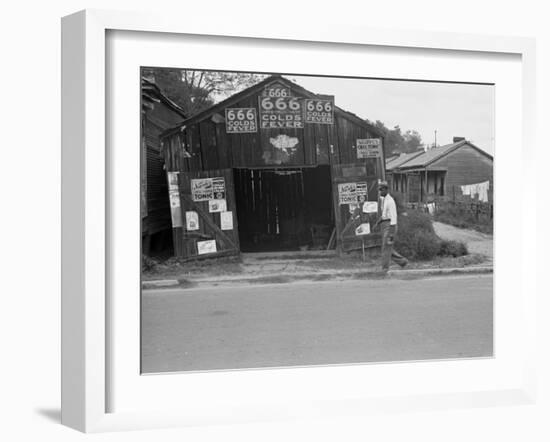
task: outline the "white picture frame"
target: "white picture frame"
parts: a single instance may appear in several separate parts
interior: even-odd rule
[[[529,169],[534,158],[535,46],[533,39],[523,38],[406,31],[397,32],[366,27],[332,26],[329,31],[314,27],[247,21],[236,26],[231,23],[198,17],[184,24],[178,17],[96,10],[86,10],[63,18],[62,25],[62,288],[62,424],[86,432],[93,432],[217,423],[225,423],[331,415],[351,415],[381,410],[392,412],[426,409],[472,407],[509,404],[533,404],[536,396],[535,361],[535,340],[536,294],[533,260],[536,255],[536,242],[519,241],[523,274],[519,304],[523,314],[516,325],[522,332],[524,351],[517,362],[522,369],[500,386],[443,393],[434,391],[412,394],[396,390],[374,397],[359,392],[355,397],[331,387],[325,395],[320,391],[308,401],[282,397],[272,401],[254,403],[253,395],[246,404],[233,397],[231,413],[223,413],[227,397],[212,401],[212,407],[196,392],[190,392],[189,401],[196,401],[198,407],[181,407],[179,411],[152,410],[109,412],[109,391],[114,387],[108,375],[113,359],[109,338],[113,315],[109,298],[111,257],[108,246],[114,232],[109,227],[112,205],[111,180],[106,131],[108,85],[106,81],[106,34],[111,31],[138,31],[177,35],[225,36],[246,39],[272,39],[279,41],[314,42],[344,45],[367,45],[379,48],[425,49],[476,53],[481,57],[488,53],[521,56],[521,152],[524,168]],[[269,374],[261,371],[218,373],[217,383],[238,377],[240,384],[263,382]],[[317,373],[330,379],[352,372],[360,374],[364,367],[355,366],[348,369],[344,367],[320,368]],[[297,382],[306,377],[305,368],[280,369],[288,379]],[[522,193],[521,206],[535,207],[536,191]],[[395,364],[378,365],[377,370],[395,370]],[[128,258],[139,268],[139,255]],[[519,239],[527,237],[525,221]],[[167,376],[163,383],[176,382],[175,377]]]

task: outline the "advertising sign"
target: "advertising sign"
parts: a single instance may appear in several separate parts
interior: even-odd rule
[[[302,106],[302,102],[298,97],[282,96],[277,97],[267,96],[259,96],[260,120],[260,125],[261,129],[292,129],[304,127]]]
[[[179,173],[180,172],[167,172],[167,177],[168,181],[169,191],[179,191],[178,179]]]
[[[213,200],[214,199],[225,199],[225,181],[223,177],[214,177],[216,178],[192,179],[191,182],[191,192],[193,201],[197,202]]]
[[[205,179],[191,179],[191,187],[192,199],[197,202],[202,201],[207,201],[214,198],[213,197],[212,181],[209,177]]]
[[[334,101],[327,99],[306,99],[305,102],[305,111],[304,115],[305,123],[316,124],[334,124]]]
[[[360,182],[356,183],[356,191],[357,203],[362,203],[366,201],[368,193],[367,182]]]
[[[186,214],[186,230],[190,231],[194,231],[199,230],[199,220],[197,212],[191,211],[187,211]]]
[[[233,230],[233,218],[232,211],[225,211],[220,213],[221,225],[221,229],[224,230]]]
[[[290,97],[291,93],[290,88],[282,84],[278,83],[275,83],[265,88],[262,92],[262,97],[271,97],[275,98],[284,97]]]
[[[366,213],[377,213],[378,211],[378,202],[376,201],[365,201],[363,205],[363,212]]]
[[[214,253],[217,251],[216,244],[215,240],[209,240],[205,241],[198,241],[197,244],[197,251],[199,255],[205,254]]]
[[[212,213],[225,212],[227,209],[226,199],[215,199],[213,200],[209,200],[209,212]]]
[[[368,158],[381,158],[382,156],[381,146],[380,139],[376,138],[371,139],[357,139],[356,141],[357,159]]]
[[[368,223],[364,223],[360,225],[355,229],[355,235],[358,236],[366,235],[370,234],[370,224]]]
[[[172,227],[181,227],[183,224],[181,211],[180,204],[180,196],[178,190],[169,190],[169,196],[171,215]]]
[[[353,182],[351,183],[346,183],[338,184],[339,204],[352,204],[356,205],[363,202],[367,199],[367,182]]]
[[[257,112],[255,108],[226,108],[225,111],[226,133],[257,133]]]
[[[356,193],[356,183],[341,183],[343,184],[338,184],[338,188],[339,202],[340,205],[345,204],[354,204],[357,202]]]
[[[215,199],[219,200],[220,199],[225,199],[225,182],[224,177],[214,177],[216,178],[212,178],[212,186],[214,198]]]

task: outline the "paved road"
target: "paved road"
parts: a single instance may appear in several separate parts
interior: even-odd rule
[[[281,284],[216,289],[158,290],[145,291],[142,300],[142,372],[149,373],[172,371],[305,365],[411,360],[442,358],[492,356],[493,347],[493,320],[492,275],[411,280],[352,281]]]

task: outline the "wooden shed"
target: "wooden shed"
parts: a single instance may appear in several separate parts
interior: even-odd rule
[[[334,247],[344,251],[361,246],[362,238],[356,234],[357,227],[376,219],[376,214],[362,212],[363,201],[377,201],[377,181],[385,177],[382,133],[357,116],[336,106],[337,97],[315,94],[282,76],[272,76],[263,81],[186,120],[161,135],[162,151],[168,174],[175,251],[177,256],[189,258],[235,254],[242,252],[323,249]],[[364,236],[368,245],[380,243],[377,234]]]
[[[392,191],[401,194],[405,202],[427,202],[446,197],[453,198],[463,186],[484,183],[488,183],[491,196],[493,183],[493,156],[463,138],[455,137],[453,143],[423,151],[401,155],[388,161],[386,167]]]
[[[168,187],[166,181],[166,173],[164,169],[164,161],[161,155],[159,134],[185,119],[184,112],[180,107],[165,96],[154,82],[146,78],[142,78],[141,87],[141,107],[142,111],[141,132],[141,207],[142,229],[142,253],[148,254],[161,251],[165,248],[166,239],[171,240],[171,227],[170,208],[168,196]]]

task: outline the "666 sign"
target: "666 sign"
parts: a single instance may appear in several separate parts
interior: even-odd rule
[[[257,110],[254,108],[225,108],[226,133],[253,133],[257,132]]]
[[[304,118],[306,123],[323,124],[334,124],[334,103],[332,100],[322,99],[306,99],[305,102],[305,113]]]
[[[262,129],[291,129],[304,128],[302,108],[302,101],[297,97],[293,97],[281,92],[278,97],[276,93],[272,94],[266,92],[266,96],[259,96],[260,122]]]

